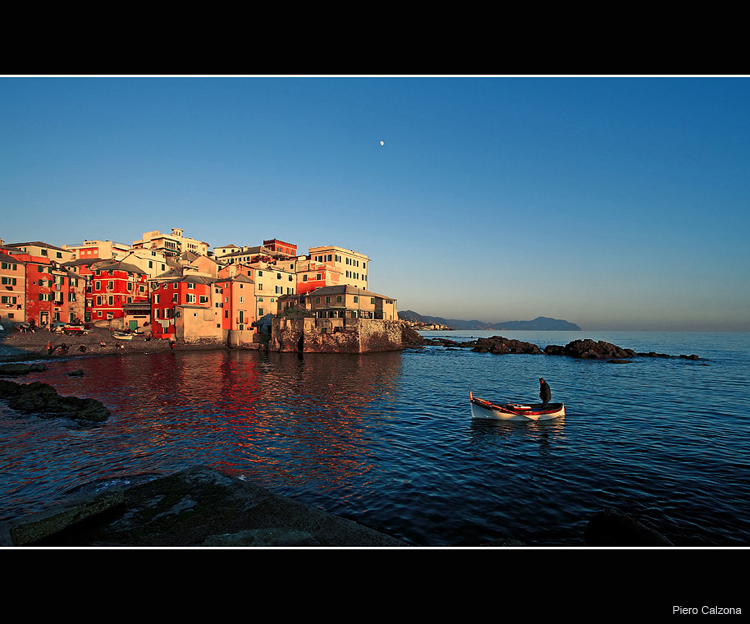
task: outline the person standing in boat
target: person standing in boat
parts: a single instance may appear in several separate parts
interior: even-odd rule
[[[551,390],[544,378],[539,378],[540,386],[540,393],[539,395],[542,402],[542,408],[546,408],[551,399]]]

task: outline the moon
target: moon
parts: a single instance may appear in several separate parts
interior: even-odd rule
[[[380,142],[381,147],[382,146],[384,145],[384,141],[382,139]]]

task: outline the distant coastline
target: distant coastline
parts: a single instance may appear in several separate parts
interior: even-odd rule
[[[475,320],[446,319],[441,317],[425,316],[410,310],[398,312],[399,319],[404,321],[420,329],[455,330],[520,330],[543,331],[582,331],[581,327],[568,321],[540,316],[530,321],[509,321],[498,323],[491,323]]]

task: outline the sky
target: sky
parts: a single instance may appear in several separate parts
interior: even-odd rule
[[[177,229],[212,246],[257,244],[274,237],[297,245],[300,253],[319,245],[335,245],[369,255],[369,289],[397,299],[398,309],[447,318],[499,322],[548,316],[576,323],[585,330],[750,331],[750,78],[737,76],[0,76],[0,238],[7,243],[39,240],[57,246],[99,239],[131,244],[148,231]]]

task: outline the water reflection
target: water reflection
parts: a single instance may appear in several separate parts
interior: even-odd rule
[[[542,452],[549,452],[554,445],[564,442],[565,438],[565,416],[553,420],[520,422],[485,419],[472,419],[470,426],[472,441],[476,443],[484,443],[486,437],[498,437],[514,443],[523,443],[524,445],[537,444]]]
[[[372,420],[381,417],[377,406],[394,392],[401,369],[401,353],[342,355],[307,354],[301,359],[294,354],[263,353],[243,351],[210,351],[202,352],[163,352],[145,355],[119,355],[57,361],[35,379],[52,384],[60,394],[97,398],[113,412],[108,422],[95,430],[73,433],[54,421],[40,423],[48,432],[41,436],[32,417],[14,433],[5,429],[0,461],[5,467],[0,507],[22,507],[51,487],[58,493],[98,478],[111,478],[146,473],[164,473],[200,463],[243,473],[268,487],[306,489],[317,492],[344,487],[356,487],[373,468]],[[69,377],[67,373],[80,368],[85,372],[82,377]]]

